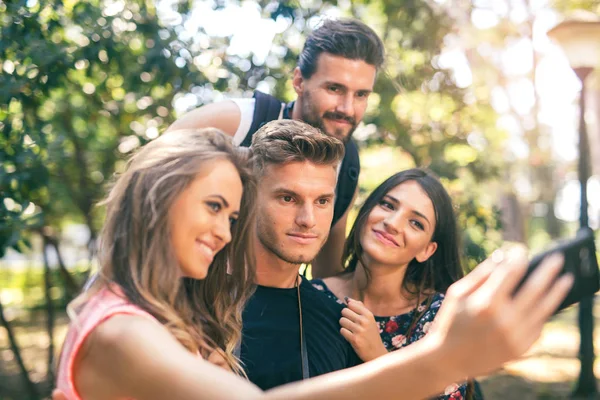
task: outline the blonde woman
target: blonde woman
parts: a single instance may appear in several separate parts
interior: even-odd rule
[[[548,260],[514,297],[514,289],[525,272],[527,261],[522,250],[513,251],[501,259],[488,260],[449,289],[444,305],[438,314],[436,331],[403,351],[383,356],[367,364],[280,387],[264,393],[242,377],[211,364],[206,359],[216,352],[233,372],[242,370],[232,352],[240,336],[240,312],[253,277],[253,258],[247,255],[254,183],[247,173],[242,159],[223,134],[210,129],[202,131],[173,131],[146,145],[131,161],[127,170],[118,180],[106,200],[107,216],[101,240],[100,277],[86,293],[71,306],[73,320],[61,356],[56,399],[174,399],[333,399],[396,398],[400,390],[405,399],[422,398],[440,391],[446,385],[461,378],[486,372],[523,353],[537,337],[545,320],[563,299],[571,284],[570,277],[555,280],[563,261],[558,258]]]

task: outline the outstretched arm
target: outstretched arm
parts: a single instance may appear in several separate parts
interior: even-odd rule
[[[451,286],[436,319],[435,330],[402,351],[389,353],[370,362],[345,370],[282,386],[263,393],[250,383],[189,353],[162,326],[139,317],[113,317],[98,327],[85,342],[83,355],[76,365],[76,386],[84,399],[131,397],[145,400],[172,399],[277,399],[288,400],[315,399],[348,400],[370,398],[393,399],[401,392],[404,399],[420,399],[440,393],[450,383],[489,372],[525,352],[539,336],[544,323],[563,300],[572,284],[572,276],[564,276],[557,280],[563,261],[561,257],[550,257],[531,275],[523,287],[513,296],[514,291],[527,268],[528,261],[524,250],[519,249],[509,252],[503,261],[498,263],[488,259],[467,276]]]
[[[175,121],[166,131],[181,129],[198,129],[212,127],[219,129],[231,136],[235,135],[241,120],[241,113],[239,107],[232,101],[221,101],[223,102],[214,103],[203,106],[193,110],[187,113]]]
[[[321,399],[342,400],[368,398],[394,398],[401,392],[403,399],[420,399],[440,393],[450,383],[487,373],[524,353],[538,337],[547,318],[555,311],[566,295],[573,282],[572,276],[564,276],[556,280],[563,263],[562,257],[550,257],[527,281],[517,294],[513,296],[514,291],[527,269],[528,261],[525,250],[517,248],[508,253],[504,261],[497,263],[489,259],[485,261],[466,277],[452,285],[437,316],[436,329],[424,338],[401,351],[389,353],[370,362],[345,370],[317,377],[305,383],[295,383],[283,386],[266,393],[269,399]]]

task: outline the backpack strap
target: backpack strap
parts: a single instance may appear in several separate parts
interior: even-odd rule
[[[336,191],[337,196],[334,208],[334,214],[332,222],[333,227],[350,206],[358,184],[358,178],[360,171],[360,165],[358,147],[351,138],[345,145],[345,156],[341,164]],[[254,91],[255,107],[252,122],[248,133],[240,145],[244,147],[250,147],[253,134],[266,123],[279,118],[284,103],[272,96],[259,91]],[[284,112],[289,112],[294,103],[289,103]],[[283,116],[289,118],[289,114]]]
[[[259,91],[254,91],[255,106],[254,110],[253,119],[248,133],[240,145],[244,147],[250,147],[253,134],[266,123],[279,118],[282,108],[282,102],[276,98],[272,96]]]
[[[355,142],[351,139],[345,144],[345,156],[342,162],[338,180],[336,192],[337,196],[334,208],[334,214],[332,222],[332,227],[337,223],[351,205],[358,183],[358,179],[360,172],[360,164],[358,148]]]

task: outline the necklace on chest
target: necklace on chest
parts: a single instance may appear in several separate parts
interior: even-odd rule
[[[309,365],[308,360],[308,355],[306,345],[306,341],[304,333],[301,294],[299,281],[301,280],[300,276],[297,276],[295,283],[296,293],[297,291],[298,308],[300,339],[301,358],[302,378],[304,380],[310,377]]]

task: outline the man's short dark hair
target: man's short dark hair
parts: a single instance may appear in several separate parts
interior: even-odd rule
[[[313,75],[317,67],[318,58],[321,53],[327,53],[349,59],[356,60],[361,60],[379,69],[384,62],[385,54],[383,43],[376,33],[369,27],[360,21],[349,19],[342,19],[338,20],[327,20],[318,28],[309,35],[299,57],[298,66],[304,79],[308,79]]]

